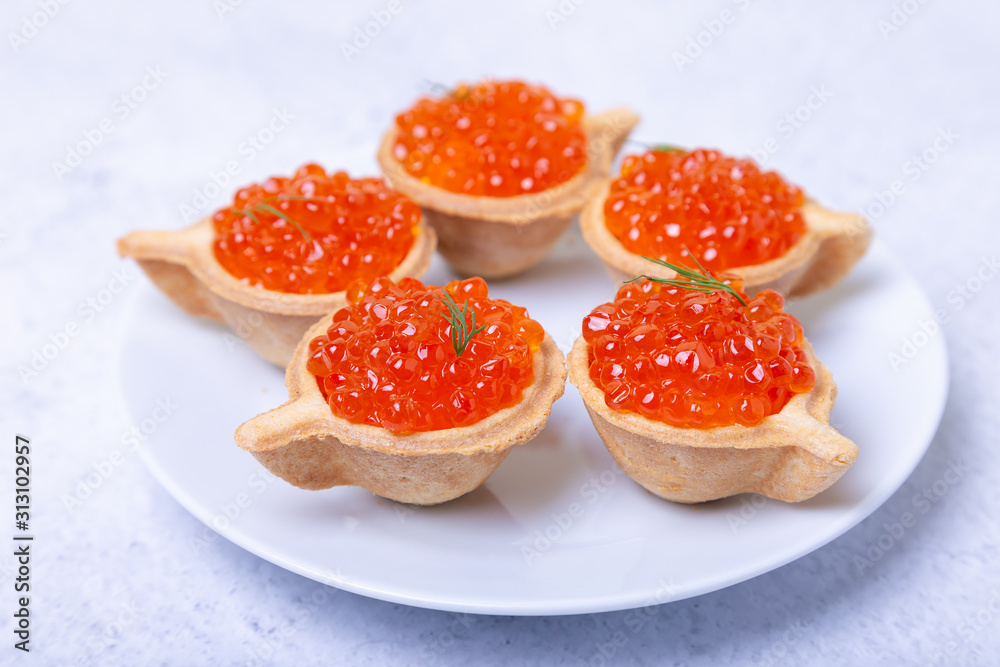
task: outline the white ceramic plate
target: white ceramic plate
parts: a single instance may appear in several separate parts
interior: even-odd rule
[[[191,513],[236,544],[284,568],[343,589],[381,599],[442,610],[519,615],[566,614],[626,609],[710,592],[770,571],[830,542],[873,512],[904,482],[924,454],[940,420],[949,383],[943,335],[916,338],[924,344],[912,358],[894,370],[887,359],[933,315],[929,303],[899,262],[877,242],[862,263],[837,288],[791,305],[818,354],[832,370],[840,389],[832,425],[859,444],[860,459],[837,484],[812,500],[793,505],[749,495],[695,506],[676,505],[651,495],[620,472],[601,443],[572,384],[555,406],[547,427],[532,443],[516,448],[481,489],[441,506],[421,509],[398,504],[354,487],[305,492],[273,477],[233,443],[233,431],[242,422],[285,401],[284,373],[262,361],[223,328],[186,316],[147,283],[138,290],[122,332],[119,366],[123,400],[133,423],[151,427],[157,400],[177,404],[169,418],[155,427],[141,453],[156,478]],[[566,351],[578,333],[583,316],[595,306],[614,297],[615,288],[578,234],[570,231],[547,261],[521,277],[492,285],[491,294],[525,306]],[[437,285],[451,276],[437,261],[424,281]]]

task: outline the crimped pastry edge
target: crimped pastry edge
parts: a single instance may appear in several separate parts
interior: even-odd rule
[[[724,272],[744,278],[746,292],[752,295],[764,289],[774,289],[790,297],[802,297],[832,286],[841,280],[867,251],[872,234],[871,228],[861,215],[831,211],[808,199],[802,209],[807,232],[782,256],[761,264],[728,269]],[[601,258],[613,280],[622,281],[644,274],[660,278],[672,278],[677,275],[671,270],[648,261],[624,248],[620,241],[607,229],[604,213],[604,204],[609,194],[612,179],[606,179],[589,199],[580,216],[581,231],[588,245]]]
[[[273,473],[302,488],[319,489],[342,485],[361,486],[383,497],[415,504],[436,504],[459,496],[479,486],[504,459],[512,447],[529,441],[543,429],[555,401],[564,393],[566,373],[564,356],[547,333],[533,359],[535,376],[518,404],[502,410],[469,427],[396,435],[380,427],[352,423],[333,414],[322,397],[314,377],[306,370],[309,340],[325,332],[332,321],[332,315],[315,324],[303,337],[285,374],[290,399],[283,405],[247,421],[235,431],[236,444],[253,455]]]
[[[842,476],[859,455],[857,446],[829,426],[829,419],[837,389],[829,369],[819,361],[808,341],[803,341],[803,348],[816,374],[816,383],[810,391],[793,397],[778,414],[767,417],[760,425],[753,427],[738,425],[705,429],[681,428],[647,418],[636,413],[614,411],[606,405],[603,392],[589,377],[588,344],[581,336],[568,356],[569,380],[576,386],[597,429],[610,453],[627,474],[653,493],[668,500],[686,503],[700,502],[751,492],[790,502],[805,500],[826,489]]]
[[[227,272],[218,262],[213,251],[214,231],[211,218],[207,217],[189,227],[174,231],[136,231],[117,241],[119,255],[134,258],[152,280],[168,297],[189,314],[206,317],[225,323],[261,357],[282,367],[286,366],[304,332],[322,316],[346,305],[345,291],[327,294],[292,294],[262,289],[245,284]],[[389,276],[396,282],[404,277],[419,277],[428,269],[436,244],[436,233],[421,218],[412,248]]]

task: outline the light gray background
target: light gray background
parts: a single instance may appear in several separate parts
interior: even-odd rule
[[[997,127],[998,6],[987,2],[781,2],[635,3],[589,2],[417,3],[400,0],[401,11],[349,63],[342,50],[387,2],[344,3],[191,0],[157,4],[102,0],[17,0],[0,8],[2,99],[0,106],[0,243],[3,440],[21,432],[33,439],[34,619],[31,656],[11,649],[12,558],[0,555],[0,664],[244,664],[261,658],[263,664],[874,664],[995,664],[1000,651],[1000,576],[996,514],[1000,506],[998,438],[997,284],[991,268],[1000,240],[994,215],[1000,145]],[[124,462],[82,505],[68,512],[61,499],[116,448],[129,424],[120,412],[113,362],[123,311],[138,277],[91,319],[79,305],[99,296],[119,270],[136,271],[114,254],[113,239],[133,229],[183,227],[179,206],[230,160],[241,161],[239,183],[290,170],[310,158],[334,167],[338,151],[372,148],[392,117],[425,89],[425,79],[447,83],[487,76],[528,78],[581,98],[594,110],[627,103],[644,117],[635,137],[749,154],[774,138],[768,163],[833,208],[870,211],[878,235],[902,259],[944,315],[952,375],[950,397],[939,433],[910,481],[873,516],[831,544],[779,570],[716,593],[651,609],[641,617],[624,612],[557,618],[469,617],[390,604],[330,589],[280,569],[218,538],[195,556],[187,543],[204,528],[162,489],[134,456]],[[59,178],[53,165],[107,117],[114,129],[78,167]],[[80,330],[37,376],[23,381],[17,369],[72,321]],[[266,126],[275,107],[295,117],[252,161],[239,152],[241,141]],[[166,75],[124,119],[116,100],[141,83],[148,67]],[[12,505],[12,454],[5,443],[0,454],[0,512]],[[815,88],[814,108],[792,134],[778,123],[808,101]],[[908,511],[918,518],[897,540],[887,529]],[[940,493],[924,514],[915,496],[935,486]],[[896,181],[898,193],[884,210],[872,203]],[[700,39],[704,45],[687,64],[674,58]],[[922,171],[907,162],[926,151],[935,161]],[[967,468],[953,485],[943,481],[950,465]],[[959,298],[960,285],[979,290]]]

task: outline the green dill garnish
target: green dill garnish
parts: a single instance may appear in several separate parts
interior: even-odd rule
[[[731,294],[745,307],[747,303],[735,288],[712,275],[694,256],[685,246],[684,248],[696,265],[698,270],[685,266],[677,265],[661,260],[643,256],[647,260],[670,269],[678,274],[678,278],[669,279],[659,278],[647,275],[640,275],[626,282],[633,282],[644,278],[654,282],[680,288],[704,292],[726,291]]]
[[[471,328],[466,320],[470,307],[467,299],[464,303],[463,307],[460,311],[447,289],[442,289],[443,299],[450,312],[441,314],[451,323],[451,340],[457,357],[461,357],[472,337],[484,329],[486,324],[476,328],[476,315],[475,310],[471,308]]]

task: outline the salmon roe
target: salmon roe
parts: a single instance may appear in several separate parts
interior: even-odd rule
[[[734,295],[724,291],[702,292],[643,280],[621,286],[614,302],[599,305],[583,320],[583,335],[589,347],[590,377],[604,392],[606,404],[613,409],[636,412],[646,417],[680,427],[706,428],[739,424],[753,426],[781,410],[794,394],[807,392],[815,384],[815,374],[802,348],[803,336],[801,325],[793,316],[783,313],[784,297],[772,290],[763,290],[750,300],[737,282],[731,283],[748,305],[743,306]]]
[[[225,270],[245,283],[268,290],[301,294],[323,294],[343,291],[354,279],[369,281],[392,272],[412,249],[421,213],[419,207],[405,196],[387,186],[381,178],[352,179],[343,171],[328,174],[318,164],[305,164],[291,178],[272,177],[260,184],[254,184],[237,191],[232,205],[213,214],[215,234],[214,255]]]
[[[706,267],[715,271],[758,264],[780,257],[799,240],[805,231],[805,223],[800,211],[804,198],[802,191],[772,171],[762,171],[754,161],[726,156],[716,150],[698,149],[693,151],[655,150],[625,157],[620,177],[613,182],[604,209],[607,228],[629,252],[676,263],[688,255],[684,246]]]
[[[587,161],[587,139],[582,123],[584,107],[579,100],[556,97],[544,87],[517,81],[486,81],[470,85],[460,85],[442,98],[423,98],[396,118],[398,134],[393,154],[411,175],[451,192],[480,196],[503,197],[539,192],[566,181],[583,170]]]
[[[423,285],[418,279],[404,278],[397,284],[382,276],[366,287],[359,280],[346,292],[350,305],[336,312],[326,334],[314,338],[309,345],[308,371],[313,374],[333,413],[352,422],[380,426],[394,433],[426,431],[468,426],[518,402],[533,379],[533,353],[540,348],[545,333],[540,325],[528,317],[526,310],[501,299],[489,299],[486,281],[477,277],[451,282],[444,288]],[[460,356],[456,351],[443,290],[447,290],[460,311],[467,302],[466,321],[471,333],[474,311],[476,328],[485,327],[470,337]]]

